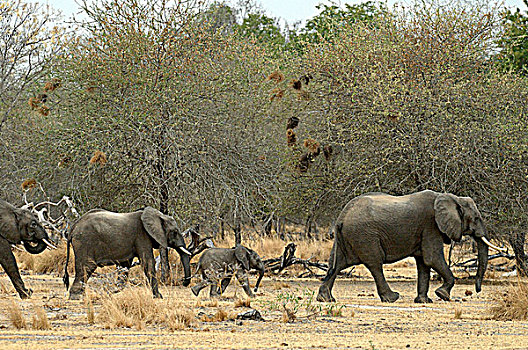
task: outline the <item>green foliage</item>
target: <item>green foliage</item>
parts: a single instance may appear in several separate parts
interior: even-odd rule
[[[343,311],[346,306],[347,305],[335,303],[328,303],[325,305],[315,302],[315,292],[306,288],[301,293],[298,289],[295,292],[285,291],[279,293],[274,300],[270,301],[262,302],[270,311],[279,311],[288,310],[295,318],[323,316],[336,317],[342,316]]]
[[[499,41],[500,52],[497,57],[498,60],[502,67],[507,71],[512,70],[528,76],[528,13],[522,13],[518,7],[515,11],[506,11],[503,15],[503,20],[504,32],[502,37]],[[528,0],[524,0],[524,4],[528,7]]]
[[[285,38],[279,27],[276,19],[267,16],[263,14],[254,13],[250,13],[243,20],[241,24],[237,26],[238,33],[243,37],[252,37],[261,44],[267,44],[276,47],[282,47],[285,43]]]

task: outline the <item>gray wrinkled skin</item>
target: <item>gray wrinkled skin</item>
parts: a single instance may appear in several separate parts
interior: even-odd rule
[[[336,222],[334,243],[329,260],[329,270],[319,290],[317,300],[326,302],[335,300],[331,293],[336,276],[342,270],[353,265],[364,264],[369,270],[374,278],[380,299],[385,302],[394,302],[399,298],[399,294],[391,290],[385,279],[382,268],[384,263],[392,263],[407,257],[414,257],[416,261],[418,280],[417,296],[414,301],[418,303],[432,302],[428,294],[431,267],[443,278],[443,284],[435,292],[442,300],[448,300],[455,280],[445,260],[443,245],[455,241],[460,241],[462,235],[470,235],[476,240],[478,248],[478,269],[476,279],[476,289],[479,293],[488,259],[488,249],[481,237],[487,237],[487,231],[479,211],[471,198],[426,190],[421,192],[403,196],[393,196],[382,193],[369,193],[352,199],[341,212]]]
[[[196,274],[202,273],[202,281],[191,288],[192,291],[197,297],[202,289],[210,285],[210,296],[217,296],[223,293],[229,284],[234,273],[248,296],[253,297],[254,295],[250,288],[247,271],[254,269],[259,271],[259,276],[254,291],[256,292],[264,274],[264,265],[258,254],[254,251],[248,248],[239,245],[234,248],[212,248],[205,251],[200,258],[197,269]]]
[[[31,289],[26,288],[21,278],[18,268],[16,260],[11,250],[11,244],[16,244],[23,243],[28,252],[34,254],[38,254],[45,250],[47,246],[42,239],[49,240],[47,233],[38,220],[29,210],[17,208],[7,202],[0,200],[0,263],[10,279],[17,292],[22,299],[29,298],[32,293]]]
[[[128,213],[116,213],[101,209],[91,210],[82,216],[74,226],[68,238],[67,249],[67,260],[65,269],[64,282],[67,289],[69,285],[69,278],[67,270],[71,243],[75,256],[75,278],[69,292],[70,299],[79,299],[84,292],[85,284],[98,266],[116,265],[124,267],[130,267],[134,258],[138,257],[155,297],[162,297],[158,289],[158,282],[156,276],[153,248],[159,248],[162,259],[162,264],[168,264],[165,252],[168,247],[176,249],[180,255],[185,274],[184,285],[188,285],[190,281],[190,257],[181,248],[185,248],[185,242],[178,229],[175,220],[171,217],[163,214],[154,208],[147,207],[142,210]]]

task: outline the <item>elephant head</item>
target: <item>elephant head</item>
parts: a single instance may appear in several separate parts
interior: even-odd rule
[[[183,286],[188,286],[191,278],[190,265],[190,254],[185,247],[185,242],[182,235],[180,233],[176,222],[173,217],[163,214],[159,211],[151,207],[144,208],[141,216],[141,220],[145,229],[154,241],[158,244],[160,248],[174,248],[179,254],[184,270],[185,276],[183,282]]]
[[[259,276],[254,289],[254,292],[257,292],[260,283],[264,275],[265,270],[264,265],[259,255],[254,251],[241,245],[237,245],[235,248],[235,256],[242,266],[246,270],[254,269],[259,271]]]
[[[481,291],[481,284],[487,267],[488,259],[488,248],[489,244],[487,230],[481,215],[472,198],[468,197],[460,197],[450,194],[439,194],[434,203],[435,218],[438,228],[452,240],[457,242],[461,240],[462,235],[469,235],[477,242],[478,254],[478,267],[475,284],[477,293]]]
[[[46,231],[35,216],[28,209],[17,208],[10,204],[0,200],[0,236],[7,240],[9,243],[14,244],[23,243],[26,250],[32,254],[38,254],[45,250],[47,246],[54,247],[49,242],[49,238]]]

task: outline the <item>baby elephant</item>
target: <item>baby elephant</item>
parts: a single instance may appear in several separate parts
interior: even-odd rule
[[[201,270],[202,276],[202,281],[190,289],[197,297],[202,289],[210,285],[210,296],[216,296],[222,294],[230,282],[234,273],[241,284],[245,292],[248,296],[253,297],[254,295],[250,288],[247,273],[250,269],[254,269],[260,272],[254,291],[257,292],[260,283],[264,274],[264,265],[258,254],[254,251],[238,244],[235,248],[213,248],[209,249],[203,253],[199,260],[196,272],[197,275]],[[220,292],[218,289],[220,283]]]

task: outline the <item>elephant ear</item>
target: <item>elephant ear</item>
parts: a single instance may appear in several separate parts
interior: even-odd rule
[[[445,194],[440,194],[436,199],[434,203],[435,216],[435,220],[441,232],[445,233],[452,241],[460,241],[462,234],[462,219],[459,213],[458,204],[453,195]]]
[[[18,225],[18,220],[15,212],[16,208],[8,203],[4,201],[0,200],[0,235],[11,243],[15,244],[19,243],[21,239],[20,235],[20,231]]]
[[[248,254],[249,253],[247,249],[241,245],[237,245],[234,250],[235,250],[235,255],[236,259],[240,262],[245,270],[249,270],[250,269],[249,265]]]
[[[143,211],[141,216],[141,220],[145,229],[150,236],[159,244],[161,248],[167,248],[167,237],[163,227],[162,219],[164,215],[159,211],[151,207],[146,207]]]

